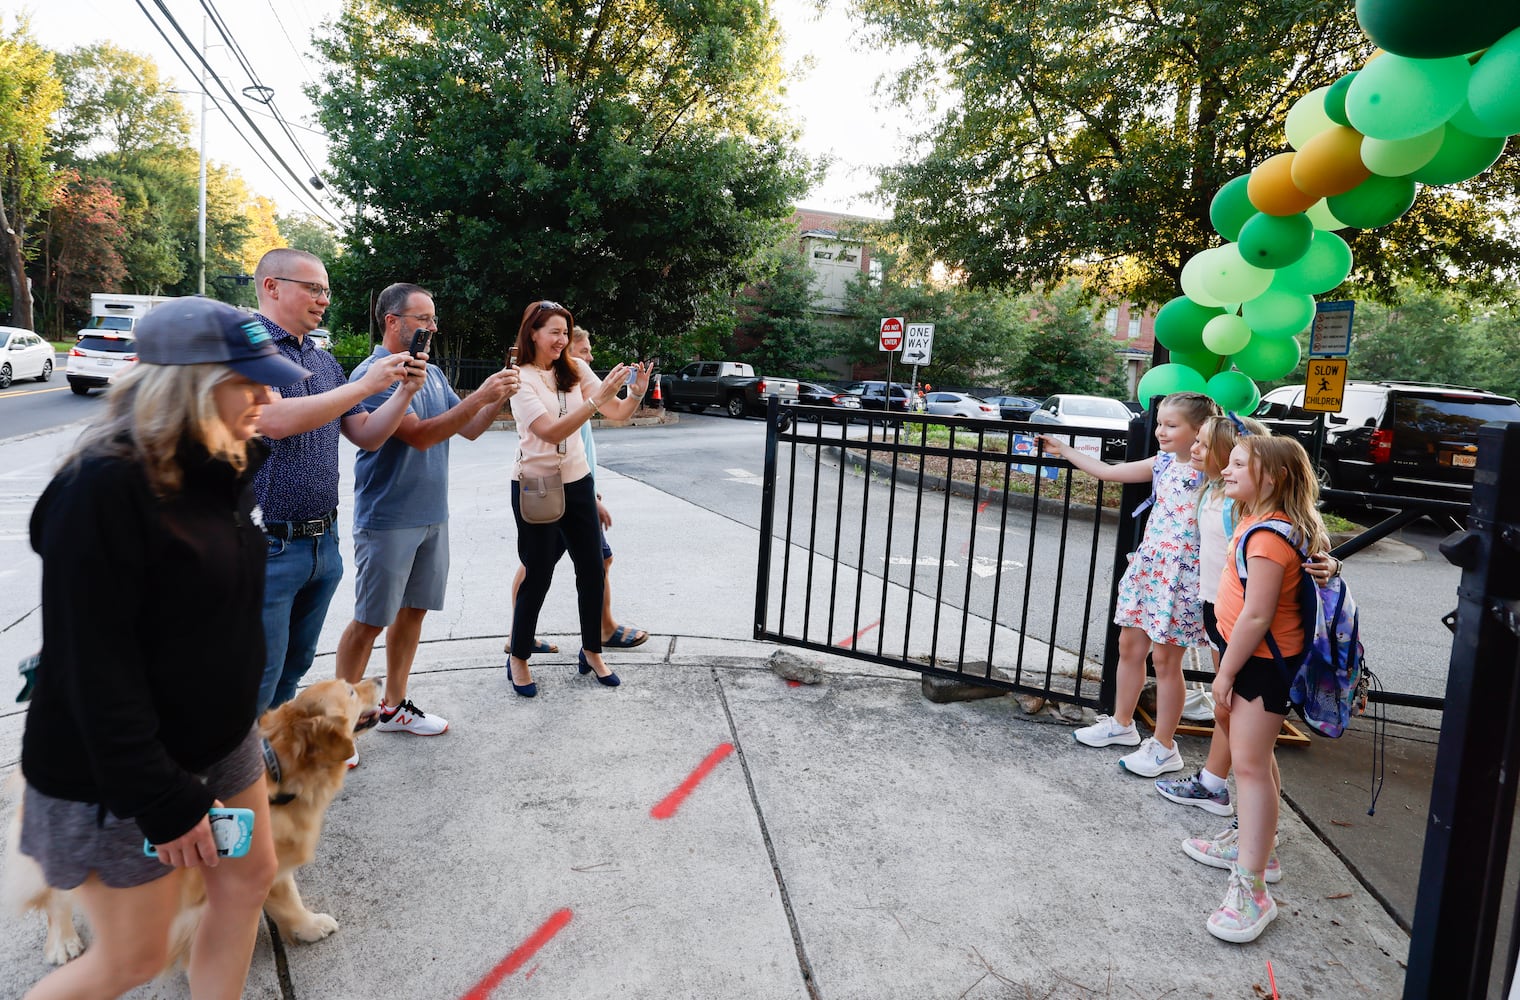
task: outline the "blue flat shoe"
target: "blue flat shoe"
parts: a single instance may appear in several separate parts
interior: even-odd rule
[[[594,668],[589,664],[583,649],[578,655],[578,670],[583,675],[590,673],[594,675],[596,680],[604,686],[613,687],[619,686],[621,682],[617,674],[611,671],[605,676],[598,674],[594,674]]]
[[[509,678],[509,683],[516,694],[522,697],[531,698],[535,697],[538,692],[537,683],[531,681],[527,684],[523,685],[518,685],[512,678],[510,658],[507,663],[507,667]]]

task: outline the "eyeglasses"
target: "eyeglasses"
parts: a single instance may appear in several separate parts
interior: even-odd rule
[[[285,277],[271,276],[274,280],[287,282],[301,286],[314,298],[331,298],[331,288],[312,282]]]
[[[425,325],[437,325],[441,318],[435,314],[420,314],[392,313],[388,315],[393,315],[404,318],[411,318]]]
[[[565,307],[556,302],[544,300],[537,303],[537,307],[538,311],[569,311]]]

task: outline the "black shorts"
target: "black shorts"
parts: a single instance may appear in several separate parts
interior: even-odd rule
[[[1207,636],[1221,655],[1226,647],[1226,641],[1218,630],[1218,626],[1214,603],[1205,601],[1202,605],[1202,619]]]
[[[1246,701],[1260,699],[1266,712],[1284,716],[1288,715],[1291,707],[1289,697],[1291,681],[1304,659],[1304,653],[1284,657],[1285,670],[1271,657],[1249,657],[1236,676],[1233,691]]]

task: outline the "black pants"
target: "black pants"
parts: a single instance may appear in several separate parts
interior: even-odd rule
[[[542,606],[551,585],[555,564],[567,546],[575,570],[582,649],[600,654],[604,588],[604,568],[593,478],[589,475],[565,485],[565,513],[557,523],[529,524],[521,517],[519,481],[512,481],[511,500],[517,528],[519,558],[527,573],[516,600],[511,631],[511,655],[524,660],[530,658]]]

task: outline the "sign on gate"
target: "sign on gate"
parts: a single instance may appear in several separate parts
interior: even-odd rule
[[[902,364],[920,366],[930,364],[935,325],[918,323],[906,325],[904,346],[900,359]]]
[[[1318,301],[1311,329],[1308,354],[1312,357],[1348,357],[1350,352],[1354,306],[1354,301]]]
[[[902,317],[887,317],[880,320],[880,350],[890,352],[898,351],[903,343],[904,329],[904,321]]]

